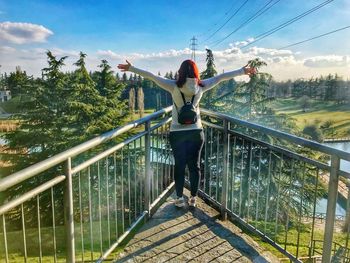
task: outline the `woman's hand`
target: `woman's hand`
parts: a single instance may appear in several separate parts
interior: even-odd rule
[[[244,73],[250,77],[256,74],[257,72],[256,68],[248,66],[248,64],[243,67],[244,71]]]
[[[118,70],[119,68],[122,72],[129,71],[129,69],[131,65],[131,64],[127,59],[126,62],[128,64],[118,64],[117,68],[118,66]]]

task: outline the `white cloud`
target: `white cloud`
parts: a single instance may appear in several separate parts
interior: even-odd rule
[[[293,54],[291,50],[281,50],[273,49],[258,47],[250,47],[247,52],[253,55],[258,56],[265,56],[263,55],[270,56],[276,56],[291,55]]]
[[[122,56],[110,50],[98,50],[97,53],[98,56],[101,57],[105,57],[115,59],[121,59],[122,57]]]
[[[267,62],[268,65],[261,70],[270,73],[275,79],[280,80],[304,78],[315,76],[326,75],[330,73],[337,73],[342,76],[346,77],[350,77],[350,55],[345,56],[327,55],[322,56],[306,57],[299,53],[288,50],[280,50],[255,47],[245,50],[235,46],[231,46],[230,48],[221,50],[214,50],[215,64],[218,72],[228,71],[242,67],[247,61],[258,57]],[[114,70],[118,72],[116,65],[123,62],[127,59],[136,66],[152,72],[164,74],[169,71],[177,71],[182,61],[191,57],[191,50],[187,48],[182,49],[172,49],[159,52],[149,53],[121,53],[111,50],[98,50],[94,53],[87,53],[86,63],[89,70],[98,70],[97,66],[101,63],[101,59],[107,59]],[[15,49],[9,46],[0,47],[2,71],[13,71],[18,64],[31,75],[39,76],[42,68],[47,67],[46,54],[47,50],[42,48],[26,49]],[[62,56],[69,56],[65,61],[66,66],[62,69],[66,71],[71,71],[76,68],[73,64],[79,56],[79,52],[75,50],[66,50],[58,48],[51,48],[52,53],[59,58]],[[206,66],[206,50],[196,52],[197,63],[200,71],[204,70]]]
[[[53,35],[53,32],[41,25],[26,23],[6,22],[2,22],[0,25],[0,40],[11,43],[19,44],[23,44],[35,42],[45,42],[50,35]]]
[[[0,46],[0,53],[4,54],[4,53],[8,54],[6,53],[11,53],[16,51],[16,49],[12,47],[6,46]]]
[[[350,57],[348,56],[328,55],[326,56],[317,56],[305,59],[304,64],[307,67],[319,68],[336,67],[345,67],[350,65]]]

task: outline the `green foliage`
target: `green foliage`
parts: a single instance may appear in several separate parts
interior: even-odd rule
[[[214,57],[212,51],[210,49],[206,49],[207,54],[206,61],[206,70],[201,73],[200,75],[201,79],[206,79],[214,76],[217,75],[217,72],[215,68]]]
[[[65,62],[66,56],[58,59],[48,50],[48,67],[43,69],[43,77],[32,82],[27,88],[25,92],[30,94],[30,99],[21,104],[22,112],[14,117],[21,120],[19,129],[13,132],[7,133],[5,136],[9,143],[10,148],[19,152],[26,152],[20,158],[16,158],[12,155],[6,156],[13,165],[13,172],[44,159],[80,143],[107,130],[114,128],[122,123],[128,112],[125,103],[119,99],[123,85],[116,82],[111,70],[106,62],[102,62],[101,71],[96,73],[99,77],[97,84],[90,76],[85,67],[85,60],[86,54],[80,52],[80,58],[75,64],[78,68],[72,73],[63,73],[61,69]]]
[[[200,77],[201,79],[205,79],[213,77],[218,74],[215,68],[214,57],[212,52],[210,49],[206,49],[207,54],[206,61],[206,70],[202,72],[201,71]],[[213,102],[214,94],[216,94],[218,87],[216,87],[212,89],[203,94],[202,98],[201,103],[204,107],[209,109],[213,106],[212,102]]]
[[[309,124],[305,126],[302,132],[303,132],[304,136],[305,135],[309,138],[316,141],[321,142],[323,141],[323,136],[322,132],[316,124]]]
[[[6,89],[10,90],[13,97],[17,96],[21,94],[22,95],[28,93],[28,85],[30,85],[30,81],[32,78],[28,76],[27,76],[26,72],[21,70],[21,68],[17,66],[15,72],[11,72],[8,77],[4,78],[3,84],[6,88]]]

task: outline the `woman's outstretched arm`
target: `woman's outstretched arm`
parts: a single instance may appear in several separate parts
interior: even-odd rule
[[[119,64],[118,67],[122,72],[129,71],[135,73],[142,76],[143,77],[149,79],[153,81],[160,87],[169,92],[172,92],[174,88],[175,84],[175,81],[157,76],[150,72],[141,69],[135,68],[137,67],[132,66],[130,62],[126,60],[127,64]]]
[[[211,89],[221,82],[227,80],[231,79],[237,76],[244,75],[252,75],[256,73],[256,70],[257,69],[246,66],[240,69],[224,73],[221,74],[211,78],[202,80],[203,86],[204,84],[203,91],[204,92]]]

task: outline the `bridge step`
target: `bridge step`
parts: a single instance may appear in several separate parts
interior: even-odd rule
[[[173,204],[175,196],[173,193],[157,211],[150,221],[145,224],[130,242],[115,262],[224,262],[279,262],[277,258],[267,251],[262,248],[251,238],[229,221],[223,222],[219,219],[219,213],[215,210],[207,205],[202,200],[198,200],[198,206],[194,210],[187,208],[176,208]],[[187,196],[190,194],[186,192]]]

